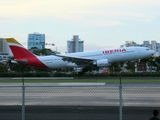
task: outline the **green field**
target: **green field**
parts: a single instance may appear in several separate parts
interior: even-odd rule
[[[32,79],[24,79],[24,82],[27,83],[70,83],[74,82],[74,83],[76,82],[79,83],[77,82],[90,83],[88,82],[97,83],[95,82],[100,83],[120,83],[120,78],[114,79],[108,79],[108,78],[106,79],[102,78],[104,79],[95,78],[93,79],[51,79],[53,80],[49,79],[42,79],[38,80]],[[160,83],[160,79],[155,78],[147,79],[133,78],[129,79],[131,78],[123,79],[122,77],[121,82],[122,83]],[[22,81],[22,79],[0,79],[0,83],[21,83]]]

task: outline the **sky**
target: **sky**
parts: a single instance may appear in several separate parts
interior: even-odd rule
[[[0,38],[8,38],[13,37],[21,43],[27,48],[27,44],[28,34],[31,33],[37,32],[41,34],[45,34],[46,38],[46,43],[54,43],[56,46],[46,46],[47,48],[51,48],[52,50],[56,50],[62,53],[67,51],[67,40],[71,40],[73,37],[73,35],[79,35],[79,38],[84,41],[84,51],[102,49],[110,47],[118,47],[121,45],[125,44],[126,41],[134,41],[139,44],[142,44],[144,40],[155,40],[160,44],[160,0],[0,0]]]

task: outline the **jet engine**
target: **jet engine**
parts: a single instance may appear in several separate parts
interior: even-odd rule
[[[108,59],[100,59],[102,60],[97,60],[96,63],[97,67],[107,67],[109,64]]]

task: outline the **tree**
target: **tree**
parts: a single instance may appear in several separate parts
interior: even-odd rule
[[[127,47],[136,45],[137,43],[133,41],[126,41],[125,46]]]
[[[156,66],[155,62],[155,58],[154,57],[150,57],[147,62],[147,63],[150,68],[151,72],[152,72],[154,66]]]
[[[116,73],[121,71],[121,63],[119,62],[113,62],[115,63],[111,63],[111,65],[109,67],[111,73]]]
[[[158,69],[158,59],[157,58],[159,57],[155,57],[151,56],[153,57],[144,58],[139,61],[141,62],[138,62],[138,65],[142,65],[146,67],[146,64],[149,68],[150,71],[151,73],[154,68],[155,70]]]
[[[160,70],[160,56],[156,57],[155,56],[155,61],[156,71],[159,72]]]
[[[0,64],[0,72],[7,72],[8,70],[5,64],[1,63]]]
[[[126,66],[127,64],[126,69],[132,71],[130,72],[135,72],[135,61],[127,61],[126,64]]]
[[[39,50],[41,49],[33,49],[31,50],[34,54],[39,55],[54,55],[56,53],[50,49],[45,48],[43,49]]]

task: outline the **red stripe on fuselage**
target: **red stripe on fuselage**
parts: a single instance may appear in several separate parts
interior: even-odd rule
[[[10,44],[10,48],[13,54],[15,59],[20,63],[19,61],[23,60],[27,60],[28,61],[27,65],[31,66],[40,67],[47,68],[47,66],[39,60],[36,56],[26,49],[18,46],[11,46]]]

